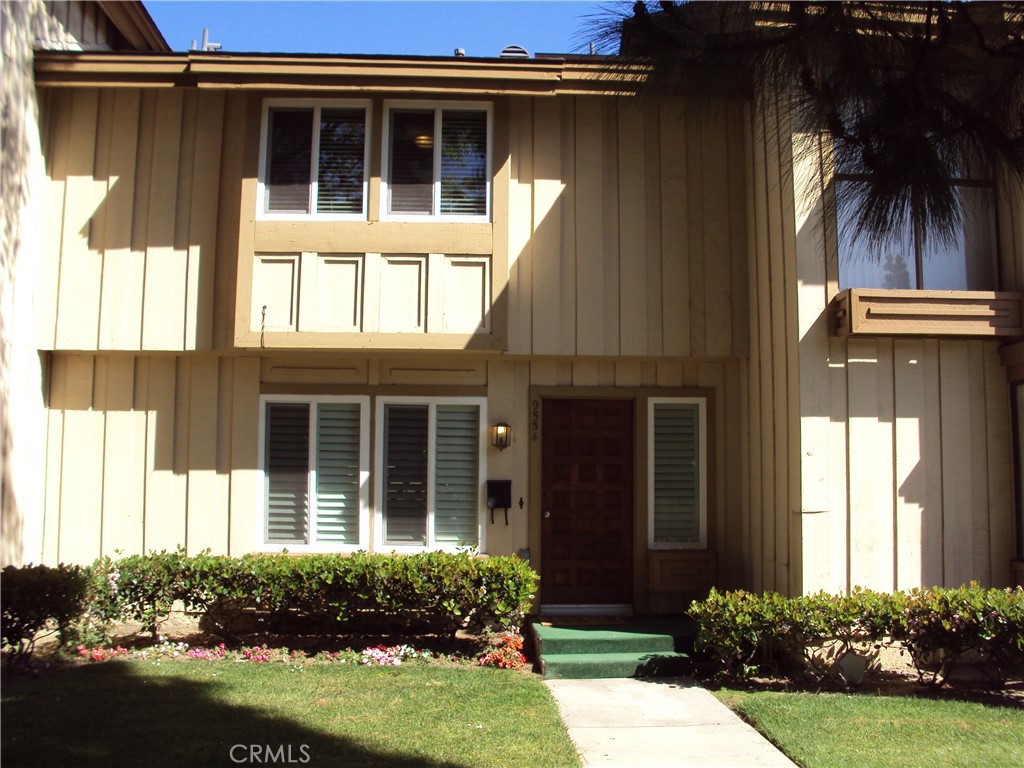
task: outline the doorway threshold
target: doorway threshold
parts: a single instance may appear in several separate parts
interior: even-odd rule
[[[541,606],[539,615],[543,618],[555,616],[562,617],[618,617],[633,616],[632,606],[628,604],[554,604]]]

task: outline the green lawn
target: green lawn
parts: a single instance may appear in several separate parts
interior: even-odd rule
[[[948,699],[814,693],[748,692],[724,690],[716,694],[753,724],[803,768],[1007,768],[1024,764],[1024,710]]]
[[[229,662],[121,661],[90,665],[29,678],[5,679],[2,695],[2,764],[27,767],[145,766],[149,768],[192,766],[232,766],[239,764],[289,762],[315,768],[369,766],[447,768],[486,766],[577,767],[579,763],[550,695],[537,678],[519,673],[474,667],[417,666],[383,667],[233,663]],[[263,750],[256,761],[248,744]]]

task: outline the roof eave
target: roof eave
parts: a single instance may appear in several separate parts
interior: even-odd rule
[[[274,90],[411,91],[476,94],[635,93],[639,84],[646,78],[646,68],[627,61],[602,57],[585,60],[534,59],[521,60],[438,57],[397,57],[204,53],[134,54],[47,52],[36,55],[36,81],[40,86],[173,87]]]

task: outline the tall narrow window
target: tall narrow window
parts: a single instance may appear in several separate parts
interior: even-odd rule
[[[479,408],[474,406],[439,406],[437,412],[435,467],[435,539],[438,543],[453,545],[477,542],[479,492],[479,456],[480,446],[479,423]]]
[[[270,105],[267,110],[262,182],[262,213],[273,215],[312,215],[358,217],[365,216],[367,110],[364,106],[293,105]]]
[[[435,145],[434,130],[434,110],[396,110],[391,113],[391,140],[390,211],[396,213],[431,214],[433,210],[434,150]]]
[[[406,547],[436,546],[448,548],[479,545],[481,469],[481,406],[475,403],[418,401],[410,398],[397,402],[386,402],[381,405],[381,452],[382,474],[379,487],[383,498],[381,544],[385,546]]]
[[[392,107],[389,112],[389,136],[386,149],[386,211],[387,215],[486,219],[489,208],[489,109],[468,107]]]
[[[343,402],[329,399],[266,401],[264,417],[265,544],[316,547],[327,550],[365,546],[368,541],[365,518],[368,513],[366,486],[368,475],[368,403],[362,400]]]
[[[466,215],[481,216],[486,214],[487,194],[487,156],[487,114],[480,111],[446,110],[442,114],[442,135],[440,181],[441,192],[440,211],[442,215]]]
[[[266,458],[265,467],[267,502],[267,541],[271,543],[308,543],[309,406],[305,404],[272,403],[267,405],[266,418]]]
[[[428,407],[424,405],[390,405],[385,408],[385,491],[384,506],[385,538],[388,543],[422,545],[427,543],[428,479]]]
[[[310,201],[310,175],[312,152],[313,109],[271,109],[269,115],[269,147],[267,153],[266,194],[266,211],[271,212],[287,212],[308,213]]]
[[[654,548],[697,548],[706,546],[706,532],[705,401],[701,399],[659,399],[649,400],[649,515],[649,543]]]

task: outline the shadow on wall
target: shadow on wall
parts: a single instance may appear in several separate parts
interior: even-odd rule
[[[151,768],[270,763],[285,763],[352,768],[387,766],[394,768],[465,768],[463,763],[440,762],[419,756],[379,751],[370,744],[303,725],[252,707],[229,704],[238,694],[216,678],[216,664],[209,664],[209,682],[197,682],[170,674],[139,679],[131,664],[110,662],[63,671],[47,680],[31,679],[5,684],[3,750],[5,763],[29,768],[62,765],[103,768],[112,765],[145,765]],[[102,690],[103,712],[93,717],[83,716],[86,702],[94,699]],[[59,739],[54,737],[53,723],[61,723]],[[260,750],[255,760],[248,747]]]
[[[805,559],[824,581],[812,586],[842,590],[859,585],[883,590],[935,585],[954,587],[973,579],[999,587],[1008,579],[1012,517],[1009,415],[1006,377],[998,361],[995,342],[954,339],[836,337],[830,335],[828,305],[838,272],[834,214],[825,210],[820,185],[808,198],[807,208],[797,211],[796,232],[800,402],[804,525],[814,532],[805,538]],[[819,562],[814,553],[817,546],[830,554]]]

